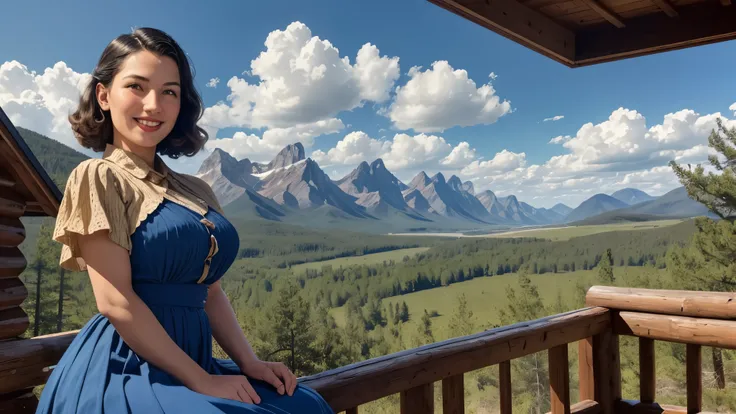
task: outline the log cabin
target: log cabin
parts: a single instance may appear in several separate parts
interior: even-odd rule
[[[299,379],[322,394],[337,413],[358,414],[360,405],[391,395],[399,394],[401,414],[435,413],[434,383],[441,383],[443,414],[465,413],[464,373],[495,365],[499,373],[498,388],[501,414],[512,413],[511,360],[539,352],[548,352],[551,413],[558,414],[702,412],[701,346],[736,349],[736,296],[730,293],[671,291],[594,286],[588,291],[583,309],[485,331],[367,360]],[[736,39],[736,7],[728,0],[427,0],[447,10],[571,68],[586,66]],[[28,292],[18,277],[28,264],[18,248],[25,236],[21,216],[56,216],[61,194],[0,108],[0,413],[34,413],[37,402],[32,390],[43,383],[77,332],[73,331],[24,339],[18,337],[29,327],[28,317],[20,307]],[[656,404],[655,340],[686,344],[687,407]],[[623,335],[639,338],[640,399],[636,401],[622,400],[619,337]],[[579,403],[571,404],[568,357],[568,345],[572,343],[578,346]]]

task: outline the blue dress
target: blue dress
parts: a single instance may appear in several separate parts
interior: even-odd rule
[[[254,379],[248,379],[262,400],[258,405],[205,395],[191,390],[170,374],[145,361],[127,345],[107,318],[98,312],[79,332],[52,372],[42,393],[36,413],[102,413],[109,414],[128,413],[143,414],[164,413],[169,414],[192,413],[212,414],[217,413],[300,413],[311,414],[334,413],[328,404],[314,390],[298,385],[293,396],[279,395],[271,385]],[[212,358],[212,331],[204,305],[207,294],[207,286],[220,279],[235,259],[239,248],[239,238],[235,229],[227,219],[211,208],[204,217],[216,226],[210,230],[200,222],[203,217],[183,206],[166,199],[142,222],[131,236],[131,264],[133,288],[150,309],[176,344],[210,374],[243,374],[232,360]],[[218,240],[219,250],[213,257],[208,274],[202,283],[196,283],[202,274],[204,261],[210,251],[210,232]]]

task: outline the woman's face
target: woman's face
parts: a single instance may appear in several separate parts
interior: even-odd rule
[[[177,65],[173,59],[143,50],[127,57],[120,70],[114,78],[110,87],[106,89],[102,84],[97,84],[97,97],[102,109],[108,111],[112,119],[114,131],[114,144],[119,146],[122,140],[129,147],[138,147],[155,148],[172,130],[179,114],[181,102],[180,98],[181,90],[179,73]],[[100,115],[94,114],[98,120]]]

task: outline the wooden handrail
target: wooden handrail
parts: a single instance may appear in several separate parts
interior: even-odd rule
[[[720,319],[736,319],[736,293],[671,290],[639,289],[602,286],[592,286],[586,294],[586,305],[591,306],[599,306],[608,308],[613,310],[632,311],[670,315],[685,316]]]
[[[535,353],[597,335],[610,330],[610,316],[607,308],[593,307],[494,329],[476,334],[436,343],[360,362],[303,378],[302,383],[313,388],[326,398],[337,413],[396,393],[407,393],[405,397],[417,402],[426,390],[422,387],[436,381]]]

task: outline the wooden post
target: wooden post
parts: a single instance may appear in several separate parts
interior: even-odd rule
[[[442,382],[443,414],[464,414],[464,374],[460,374],[443,379]]]
[[[639,338],[639,354],[640,376],[640,401],[643,403],[653,403],[655,400],[656,386],[655,363],[655,355],[654,340],[647,338]]]
[[[594,369],[593,368],[593,337],[589,337],[582,340],[578,341],[579,359],[579,400],[582,401],[595,399]]]
[[[568,349],[566,344],[549,349],[548,353],[549,367],[551,410],[551,414],[570,414],[569,370]]]
[[[702,362],[701,345],[687,344],[686,349],[686,368],[687,400],[687,409],[688,413],[700,413],[702,406]]]
[[[512,414],[512,399],[511,376],[511,368],[510,361],[504,361],[499,364],[499,381],[500,403],[500,414]]]
[[[618,336],[611,331],[606,331],[593,337],[593,350],[595,399],[600,405],[602,414],[613,414],[616,402],[621,399],[621,377],[620,366],[619,345]]]
[[[434,394],[433,383],[427,383],[401,392],[400,397],[400,410],[401,414],[415,414],[434,413]]]

